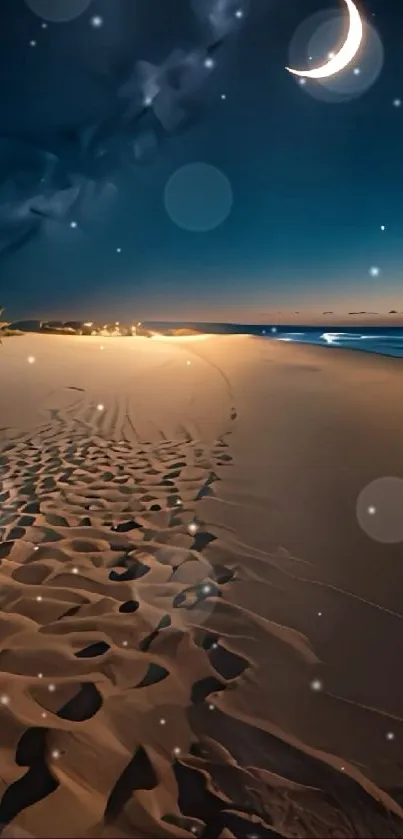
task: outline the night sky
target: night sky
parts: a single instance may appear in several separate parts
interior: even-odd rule
[[[322,63],[344,38],[348,16],[343,0],[136,0],[0,0],[0,301],[9,317],[141,319],[255,322],[320,320],[322,312],[403,310],[402,276],[403,256],[403,0],[369,0],[358,5],[366,26],[364,44],[352,65],[325,85],[310,81],[303,84],[285,70],[285,65],[305,67]],[[49,20],[63,13],[70,21]]]

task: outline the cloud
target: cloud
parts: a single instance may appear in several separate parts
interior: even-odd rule
[[[219,52],[227,38],[242,28],[247,9],[245,3],[232,0],[187,0],[196,22],[199,41],[190,47],[177,44],[162,61],[156,63],[145,57],[108,76],[108,90],[105,96],[105,113],[90,125],[83,120],[82,124],[67,124],[54,130],[38,128],[33,122],[20,127],[18,140],[0,136],[0,257],[6,257],[18,251],[40,234],[49,221],[60,222],[73,217],[77,221],[104,202],[105,207],[115,194],[114,182],[118,173],[127,168],[132,171],[144,165],[158,153],[166,136],[180,132],[195,115],[200,92],[215,69],[214,55]],[[87,96],[85,79],[81,87],[75,67],[74,84],[78,95]],[[47,84],[52,85],[52,66],[49,66]],[[60,74],[60,66],[54,72]]]

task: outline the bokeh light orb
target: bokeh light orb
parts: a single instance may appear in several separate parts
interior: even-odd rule
[[[207,232],[216,228],[224,222],[230,214],[233,203],[233,194],[230,182],[225,174],[220,170],[212,165],[201,162],[196,162],[183,166],[175,171],[166,184],[164,200],[166,210],[170,218],[178,227],[191,232]]]
[[[374,27],[363,20],[363,42],[353,62],[341,72],[329,78],[317,80],[297,78],[297,83],[302,83],[302,90],[314,98],[331,103],[342,103],[358,98],[369,90],[380,76],[384,62],[384,48],[379,35]],[[331,55],[338,52],[346,37],[346,27],[348,23],[348,17],[341,9],[340,13],[330,10],[312,15],[302,23],[295,33],[290,46],[288,66],[298,69],[309,69],[326,63]]]
[[[386,544],[394,544],[403,542],[403,479],[391,476],[374,480],[363,489],[358,498],[357,505],[357,516],[358,522],[363,531],[372,539],[378,542]]]
[[[92,0],[25,0],[26,4],[33,13],[45,21],[60,23],[68,22],[80,16],[90,7]]]

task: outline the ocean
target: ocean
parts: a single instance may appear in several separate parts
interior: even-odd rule
[[[315,327],[295,326],[290,327],[286,326],[272,327],[251,327],[251,334],[262,334],[273,340],[308,344],[338,348],[344,348],[395,357],[403,357],[403,327]]]

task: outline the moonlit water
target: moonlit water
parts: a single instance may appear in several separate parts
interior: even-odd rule
[[[269,331],[270,338],[276,340],[325,346],[329,348],[344,348],[358,350],[378,354],[397,357],[403,357],[403,327],[331,327],[327,326],[323,328],[311,327],[290,328],[284,327],[278,327],[275,334]]]

